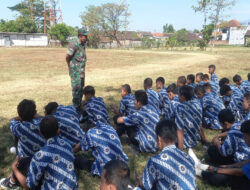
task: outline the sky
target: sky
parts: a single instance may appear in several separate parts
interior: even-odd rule
[[[191,7],[196,4],[197,0],[127,0],[127,1],[131,15],[129,19],[130,23],[128,29],[129,30],[137,31],[141,31],[162,32],[163,25],[168,24],[173,24],[175,29],[185,28],[189,30],[200,29],[202,28],[203,20],[203,15],[200,13],[195,13]],[[93,5],[100,5],[104,3],[108,3],[113,2],[119,3],[119,0],[61,0],[62,4],[63,18],[64,22],[68,25],[75,26],[81,26],[81,20],[80,16],[82,12],[84,12],[86,6]],[[232,8],[225,11],[225,15],[227,15],[223,20],[228,20],[235,19],[241,22],[250,21],[250,0],[237,0],[236,5]],[[10,11],[7,7],[12,6],[21,1],[19,0],[0,0],[0,19],[10,20],[16,18],[17,14],[18,13]]]

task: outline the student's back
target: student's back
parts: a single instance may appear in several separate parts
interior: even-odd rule
[[[159,115],[160,113],[160,101],[158,93],[151,88],[147,89],[146,91],[148,98],[148,104],[152,106],[156,111]]]
[[[125,116],[130,115],[128,114],[133,114],[136,110],[134,104],[134,99],[135,99],[133,94],[129,93],[131,94],[128,94],[122,98],[122,100],[120,102],[120,106],[119,113]]]
[[[243,80],[240,86],[240,90],[241,90],[243,94],[248,93],[250,93],[250,81],[246,80]]]

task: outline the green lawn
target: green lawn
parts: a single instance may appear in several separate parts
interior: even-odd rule
[[[120,86],[125,83],[130,84],[133,90],[142,89],[143,80],[147,77],[151,77],[154,81],[159,76],[163,76],[168,84],[176,82],[177,76],[200,72],[207,73],[209,64],[214,64],[218,67],[216,72],[219,77],[228,77],[232,79],[233,75],[237,73],[246,79],[247,74],[250,70],[250,50],[243,47],[220,47],[211,52],[208,49],[206,52],[192,51],[140,50],[87,50],[88,59],[86,73],[86,85],[93,85],[96,89],[96,95],[103,97],[108,108],[113,104],[119,104],[120,98]],[[71,93],[70,80],[65,60],[66,49],[60,48],[0,48],[0,128],[0,178],[11,174],[10,166],[15,157],[9,153],[9,149],[13,144],[11,135],[8,124],[8,120],[17,115],[16,108],[19,102],[24,98],[35,100],[38,112],[43,115],[43,108],[49,101],[56,101],[60,104],[66,105],[71,104],[72,97]],[[126,139],[122,139],[123,147],[130,159],[130,167],[132,172],[136,170],[140,175],[142,173],[147,161],[152,154],[140,154],[137,158],[133,155],[130,148],[127,143]],[[91,176],[84,172],[78,172],[80,189],[99,189],[99,178]],[[201,145],[200,144],[194,149],[200,158],[207,157]],[[198,189],[215,189],[198,179]],[[210,141],[217,132],[206,130],[207,137]],[[113,115],[110,111],[110,120]],[[223,187],[218,189],[227,189]]]

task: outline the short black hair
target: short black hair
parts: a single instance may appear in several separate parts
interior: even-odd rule
[[[203,86],[205,90],[205,91],[209,89],[210,90],[212,90],[212,87],[210,83],[207,83],[203,84]]]
[[[248,73],[248,81],[250,81],[250,73]]]
[[[194,90],[195,94],[196,94],[200,93],[205,94],[205,89],[203,85],[199,85],[197,86],[196,86]]]
[[[196,74],[196,77],[200,76],[202,80],[203,74],[204,73],[200,72]]]
[[[184,85],[185,85],[187,81],[185,76],[179,76],[177,81],[183,84]]]
[[[250,120],[246,120],[248,121],[244,121],[241,126],[241,129],[240,129],[242,133],[250,134]]]
[[[147,105],[148,103],[148,97],[145,91],[141,90],[137,90],[135,93],[135,99],[143,105]]]
[[[45,111],[45,115],[50,115],[54,109],[55,110],[58,106],[58,103],[56,102],[51,102],[49,103],[44,107]]]
[[[48,138],[54,137],[58,134],[57,133],[59,126],[57,119],[51,115],[46,115],[48,116],[45,116],[42,120],[40,124],[40,131],[42,135],[43,135],[45,139],[50,139]]]
[[[233,80],[236,84],[236,82],[240,82],[242,79],[240,75],[236,74],[233,78]]]
[[[155,131],[156,131],[156,135],[161,137],[162,138],[164,142],[174,142],[174,144],[177,140],[177,127],[175,123],[176,122],[170,121],[172,120],[163,119],[161,120],[157,123]]]
[[[158,77],[156,80],[156,82],[161,82],[164,86],[165,82],[165,79],[162,77]]]
[[[231,91],[231,90],[230,86],[226,85],[222,85],[224,86],[221,86],[220,91],[221,96],[223,96],[227,94],[227,92]]]
[[[220,111],[218,115],[219,122],[222,123],[228,122],[232,124],[235,122],[235,117],[230,109],[224,109]]]
[[[248,92],[244,94],[244,99],[245,97],[247,101],[250,102],[250,92]]]
[[[188,101],[192,99],[194,95],[194,92],[193,87],[185,85],[181,87],[179,92],[179,96],[184,96],[186,101]]]
[[[95,95],[95,90],[93,86],[86,86],[83,90],[83,94],[86,95],[90,94],[91,95]]]
[[[115,185],[117,190],[127,190],[129,185],[130,185],[130,170],[127,164],[124,162],[120,160],[112,160],[108,162],[104,165],[103,172],[105,172],[103,176],[107,184],[111,184]]]
[[[195,75],[191,74],[189,74],[188,76],[187,74],[187,79],[191,81],[191,83],[194,83],[195,81]]]
[[[215,71],[216,67],[214,64],[212,64],[207,67],[209,68],[213,68]]]
[[[34,101],[32,100],[24,99],[18,104],[17,109],[17,111],[19,116],[22,120],[23,121],[31,121],[34,117],[37,112],[36,109],[36,105]]]
[[[178,89],[176,84],[174,83],[170,84],[167,88],[167,91],[168,93],[171,92],[175,94],[176,94],[178,93]]]
[[[229,84],[230,80],[229,82],[229,79],[224,77],[225,78],[223,78],[219,81],[219,85],[220,87],[224,85]]]
[[[131,88],[129,84],[124,84],[123,86],[122,84],[122,88],[129,94],[131,93]]]
[[[153,80],[150,78],[146,78],[144,81],[144,85],[147,87],[152,87],[153,83]]]
[[[210,79],[208,74],[204,74],[202,77],[202,80],[209,80]]]

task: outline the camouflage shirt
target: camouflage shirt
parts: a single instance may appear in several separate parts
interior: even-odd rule
[[[78,38],[76,38],[69,44],[67,54],[71,56],[72,58],[70,62],[69,69],[71,74],[76,72],[80,74],[82,76],[84,76],[84,72],[86,60],[87,60],[86,55],[85,48],[85,44],[83,45]]]

